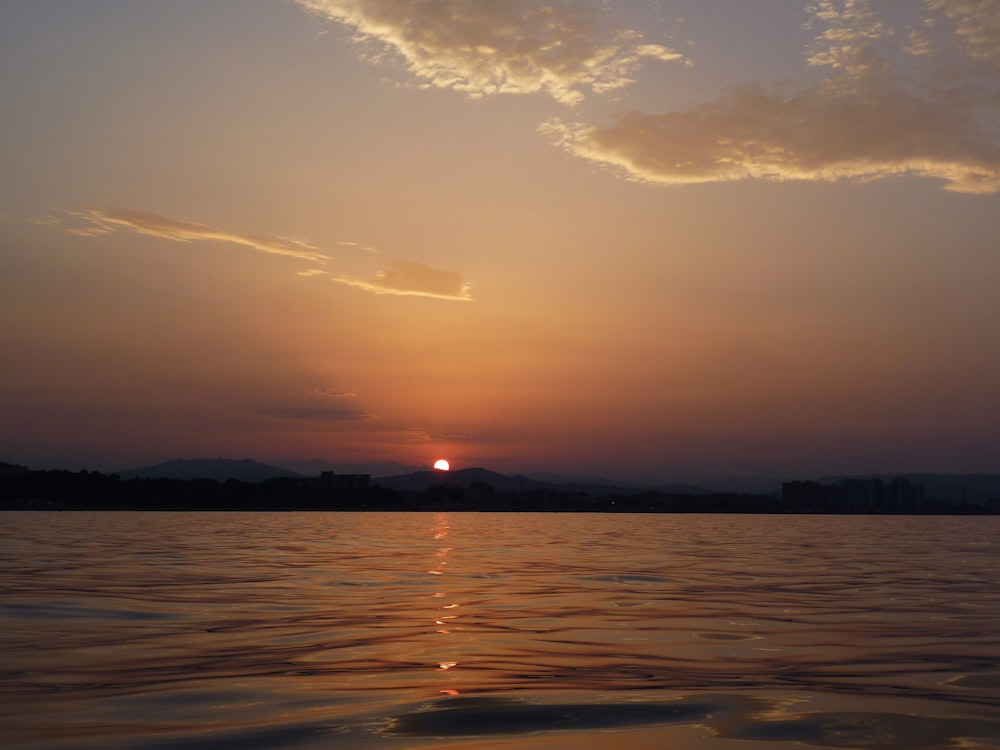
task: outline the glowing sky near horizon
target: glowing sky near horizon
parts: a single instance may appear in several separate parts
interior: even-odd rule
[[[175,0],[171,2],[8,0],[0,6],[0,460],[31,465],[120,469],[181,457],[222,456],[276,462],[317,458],[333,462],[389,461],[428,466],[439,456],[500,471],[584,472],[619,478],[673,478],[715,473],[802,476],[844,472],[997,471],[1000,420],[1000,0],[618,0],[538,3],[527,0]]]

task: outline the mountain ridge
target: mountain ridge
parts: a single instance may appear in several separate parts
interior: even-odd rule
[[[507,492],[553,491],[584,494],[596,496],[613,494],[628,495],[637,495],[649,492],[690,495],[710,494],[709,490],[691,485],[640,486],[587,476],[587,481],[558,481],[558,475],[546,474],[547,480],[534,479],[524,475],[505,475],[479,466],[449,471],[425,470],[395,476],[379,478],[376,483],[389,489],[405,492],[422,492],[435,485],[460,485],[467,488],[476,483],[490,486],[494,491]]]
[[[198,479],[209,479],[217,481],[227,481],[231,479],[246,482],[259,482],[277,478],[301,478],[306,475],[249,459],[175,459],[156,464],[118,472],[121,479],[153,478],[191,480]]]

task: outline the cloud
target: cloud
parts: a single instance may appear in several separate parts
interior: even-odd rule
[[[891,20],[885,3],[876,10],[870,0],[819,0],[805,9],[810,16],[807,28],[821,29],[811,47],[808,62],[815,66],[828,66],[850,77],[859,78],[889,72],[892,68],[892,57],[900,51],[916,57],[929,58],[939,55],[956,44],[969,59],[991,66],[1000,65],[1000,0],[926,0],[922,3],[912,2],[893,9]],[[952,37],[950,42],[946,37],[950,30]]]
[[[993,65],[1000,65],[1000,0],[926,0],[927,7],[931,10],[943,13],[954,25],[954,32],[970,58]]]
[[[988,193],[1000,190],[1000,148],[979,131],[971,116],[965,118],[953,102],[938,104],[901,92],[845,92],[833,94],[816,89],[785,98],[753,86],[743,86],[719,100],[687,111],[658,114],[627,113],[609,127],[567,124],[555,118],[541,128],[566,150],[583,158],[622,169],[633,179],[652,183],[679,184],[731,181],[745,179],[832,181],[843,178],[866,180],[909,174],[945,180],[947,190],[970,193]]]
[[[876,51],[876,45],[892,36],[892,30],[872,8],[868,0],[821,0],[805,9],[812,15],[807,28],[826,26],[818,35],[807,59],[809,64],[816,67],[825,66],[841,71],[849,77],[862,77],[882,72],[888,64],[887,60]]]
[[[810,67],[830,70],[830,75],[818,84],[792,94],[773,93],[758,85],[740,85],[715,100],[686,110],[661,113],[628,112],[606,127],[553,118],[539,128],[571,154],[617,169],[633,180],[675,185],[748,179],[832,181],[842,179],[867,180],[906,175],[944,180],[946,190],[968,193],[991,193],[1000,190],[1000,142],[995,124],[999,99],[997,77],[971,65],[956,69],[955,60],[966,56],[982,63],[1000,62],[1000,0],[928,0],[899,7],[890,19],[883,7],[865,0],[818,0],[805,6],[814,39],[805,52]],[[948,38],[949,19],[954,34]]]
[[[156,213],[129,209],[92,208],[47,216],[34,220],[37,225],[49,226],[81,236],[94,237],[125,230],[180,242],[203,240],[227,242],[274,254],[323,263],[335,259],[307,241],[274,235],[257,236],[232,232],[207,225],[173,219]],[[335,281],[373,293],[433,297],[441,299],[471,301],[470,285],[461,273],[437,269],[417,262],[396,262],[366,278],[353,274],[342,273],[330,276]],[[336,244],[364,252],[365,263],[384,263],[378,249],[344,240]],[[324,269],[307,268],[296,271],[299,276],[308,277],[328,274]],[[77,221],[77,225],[66,225],[66,216]]]
[[[354,29],[357,40],[380,43],[399,54],[412,74],[431,86],[462,91],[475,98],[498,93],[519,94],[545,92],[561,103],[574,104],[583,98],[582,88],[601,93],[627,86],[645,59],[668,61],[682,60],[684,56],[661,45],[646,43],[637,31],[603,32],[598,26],[595,12],[583,3],[564,0],[539,3],[534,0],[509,0],[482,2],[463,0],[328,0],[296,0],[303,7],[323,17]]]
[[[353,392],[329,386],[317,386],[306,390],[306,395],[311,397],[332,398],[354,397],[356,394]]]
[[[371,415],[349,405],[351,401],[343,401],[355,397],[356,393],[331,386],[314,386],[305,389],[292,401],[286,401],[285,405],[259,410],[258,414],[275,419],[316,422],[367,422],[372,419]],[[330,399],[336,399],[341,405],[329,406]]]
[[[68,230],[81,236],[99,236],[126,229],[147,235],[183,242],[198,240],[220,241],[250,247],[259,251],[314,261],[323,261],[329,259],[312,245],[301,240],[273,235],[248,235],[231,232],[203,224],[177,220],[151,212],[126,209],[100,208],[92,208],[79,211],[71,212],[71,216],[84,222],[84,226]]]
[[[412,427],[407,432],[407,436],[412,439],[418,442],[434,442],[457,441],[466,442],[483,440],[483,438],[478,436],[466,434],[443,432],[439,432],[423,427]]]
[[[609,126],[550,119],[540,129],[571,154],[618,169],[638,181],[675,185],[748,179],[829,181],[847,179],[864,181],[906,175],[943,180],[947,191],[988,194],[1000,190],[1000,148],[997,127],[1000,90],[991,66],[1000,64],[1000,0],[926,0],[889,6],[868,0],[812,0],[802,5],[813,40],[805,50],[804,63],[815,71],[827,71],[827,79],[793,94],[775,94],[758,85],[740,85],[714,101],[683,111],[624,114]],[[637,30],[604,30],[602,13],[587,3],[563,0],[542,4],[527,0],[480,2],[457,0],[296,0],[301,7],[356,31],[355,41],[380,44],[401,56],[412,74],[430,86],[460,90],[477,97],[493,94],[545,92],[562,103],[577,104],[587,91],[599,94],[627,86],[645,59],[687,62],[679,52],[646,41]],[[417,267],[399,265],[366,280],[340,276],[336,280],[379,294],[421,294],[468,299],[459,277],[436,284],[416,283]]]
[[[422,296],[449,300],[472,301],[471,286],[461,273],[436,269],[417,262],[399,262],[389,268],[378,272],[374,277],[366,280],[347,276],[334,276],[333,280],[377,294],[388,294],[406,296]]]
[[[280,407],[261,411],[258,413],[274,418],[288,420],[321,421],[358,421],[370,419],[369,415],[358,410],[342,408],[308,407]]]
[[[352,241],[338,241],[337,245],[351,248],[368,253],[376,255],[379,255],[379,250],[373,246],[367,245]]]

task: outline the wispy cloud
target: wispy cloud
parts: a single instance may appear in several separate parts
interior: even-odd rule
[[[81,236],[99,236],[126,229],[143,234],[181,242],[196,240],[225,242],[249,247],[259,251],[313,261],[326,261],[328,257],[311,244],[302,240],[274,235],[251,235],[236,233],[199,223],[177,220],[151,212],[127,209],[103,208],[91,208],[72,212],[71,216],[81,221],[82,225],[68,230]]]
[[[254,413],[274,419],[315,422],[368,422],[372,420],[371,415],[353,406],[356,393],[332,386],[314,386],[295,393],[288,394],[283,404],[258,410]]]
[[[534,0],[505,0],[494,2],[469,2],[465,0],[413,0],[404,3],[397,0],[296,0],[301,6],[354,30],[358,41],[381,43],[402,57],[410,73],[433,87],[453,89],[475,97],[497,94],[521,94],[543,92],[564,103],[573,104],[584,98],[583,88],[599,93],[625,87],[645,60],[677,61],[684,56],[664,46],[646,42],[638,31],[605,31],[600,28],[598,14],[584,3],[566,0],[539,3]]]
[[[421,427],[413,427],[408,432],[408,436],[414,440],[420,442],[469,442],[482,440],[483,438],[472,435],[460,433],[440,432]]]
[[[98,237],[125,230],[173,241],[218,241],[247,247],[260,251],[323,264],[337,259],[321,251],[319,247],[303,240],[273,235],[248,235],[194,222],[182,221],[151,212],[128,209],[106,208],[90,208],[82,210],[52,214],[36,219],[34,223],[86,237]],[[359,288],[372,293],[432,297],[441,299],[467,301],[472,300],[470,284],[461,273],[434,268],[418,262],[385,260],[376,248],[351,241],[343,241],[335,244],[365,253],[366,265],[384,265],[371,276],[344,273],[330,274],[334,281]],[[306,277],[325,275],[328,271],[318,268],[307,268],[297,271],[298,275]]]
[[[391,267],[378,272],[373,278],[361,279],[345,276],[333,276],[334,281],[359,288],[377,294],[386,294],[406,296],[422,296],[449,300],[472,301],[471,286],[462,273],[433,268],[417,262],[399,262]]]
[[[312,397],[329,398],[346,398],[353,397],[357,394],[353,392],[330,386],[316,386],[306,390],[306,396]]]
[[[378,249],[373,246],[351,241],[340,241],[336,243],[338,246],[354,248],[365,252],[377,255],[379,253]]]
[[[338,422],[367,420],[371,417],[365,413],[355,409],[339,408],[311,407],[280,407],[270,409],[260,410],[260,414],[278,419],[289,420],[322,421],[334,421]]]

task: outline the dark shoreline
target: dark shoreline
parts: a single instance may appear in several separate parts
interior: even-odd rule
[[[20,470],[0,473],[0,511],[107,511],[142,512],[189,511],[243,512],[322,511],[515,512],[670,513],[873,515],[1000,515],[1000,504],[954,503],[930,498],[915,504],[875,507],[859,510],[855,505],[841,507],[804,498],[773,495],[725,493],[689,495],[647,491],[592,494],[547,488],[515,492],[496,492],[491,486],[436,483],[419,492],[398,491],[381,486],[376,481],[365,487],[331,487],[306,479],[277,478],[259,482],[136,478],[126,479],[97,472],[43,471]]]

